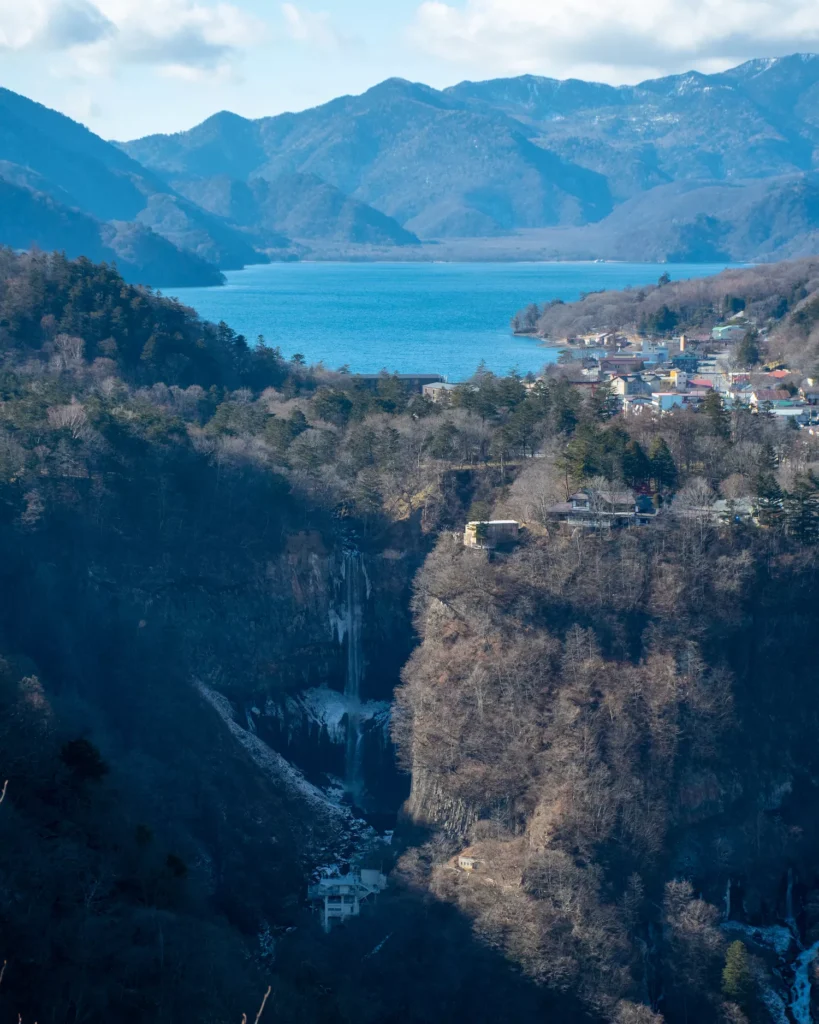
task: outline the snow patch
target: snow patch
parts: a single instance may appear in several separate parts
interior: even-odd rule
[[[389,933],[381,942],[376,945],[373,950],[364,957],[365,960],[370,958],[374,956],[381,951],[381,950],[394,933]]]
[[[791,1024],[787,1014],[787,1010],[785,1000],[781,994],[770,988],[765,988],[762,993],[762,1000],[769,1012],[770,1017],[773,1024]]]
[[[262,741],[259,737],[243,728],[235,721],[233,707],[228,699],[199,680],[195,680],[194,684],[201,695],[217,712],[237,740],[246,750],[252,759],[263,772],[309,802],[334,816],[350,817],[349,813],[332,802],[318,788],[314,786],[288,761]]]
[[[326,728],[331,742],[339,744],[345,743],[347,739],[347,723],[351,717],[355,716],[363,728],[368,722],[388,729],[391,713],[391,703],[384,701],[370,701],[362,704],[358,699],[325,687],[309,689],[298,696],[288,700],[288,710],[292,713],[301,713],[317,726]]]
[[[734,921],[727,921],[722,924],[723,930],[742,934],[758,945],[774,950],[779,956],[785,956],[795,940],[790,928],[780,925],[774,925],[763,927],[758,927]]]
[[[327,688],[315,688],[304,692],[294,699],[292,703],[297,705],[308,719],[321,727],[326,727],[331,742],[340,744],[346,741],[345,717],[348,713],[347,701],[344,695],[334,690]]]

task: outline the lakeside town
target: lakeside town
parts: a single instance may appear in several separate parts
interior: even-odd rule
[[[603,396],[612,417],[664,417],[677,411],[699,413],[718,408],[726,412],[740,410],[763,417],[776,427],[819,435],[819,379],[779,362],[748,367],[748,349],[751,345],[755,362],[768,331],[740,311],[705,333],[682,333],[672,339],[660,339],[639,333],[596,331],[562,340],[560,361],[547,367],[546,376],[559,376],[590,395]],[[585,486],[547,510],[548,519],[565,526],[604,529],[620,526],[646,526],[666,512],[726,524],[745,522],[760,525],[759,509],[751,498],[719,498],[716,494],[701,505],[678,502],[672,494],[661,506],[650,494],[623,487]],[[469,521],[462,537],[466,547],[493,549],[515,544],[524,525],[512,520]],[[424,383],[422,393],[435,404],[449,404],[460,385],[444,382]],[[530,375],[522,386],[532,392],[544,383],[546,377]]]
[[[631,417],[647,413],[667,414],[677,408],[697,411],[712,392],[719,395],[726,410],[742,407],[771,417],[781,425],[809,429],[819,426],[819,377],[807,376],[780,363],[752,368],[744,367],[740,347],[751,336],[756,347],[767,332],[741,312],[706,333],[693,334],[683,333],[670,340],[660,340],[637,333],[598,331],[560,341],[561,359],[547,368],[548,374],[559,374],[578,388],[587,388],[592,395],[605,387],[610,393],[612,411]],[[419,386],[424,396],[436,404],[447,404],[461,384],[447,382],[439,375],[398,375]],[[529,374],[522,384],[528,390],[534,390],[545,377]]]

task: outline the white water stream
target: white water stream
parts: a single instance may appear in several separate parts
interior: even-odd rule
[[[812,1018],[810,1009],[811,995],[811,983],[810,978],[811,968],[819,953],[819,941],[799,954],[794,966],[794,979],[791,991],[792,999],[790,1006],[791,1013],[795,1024],[812,1024]]]
[[[767,947],[777,953],[784,964],[790,963],[794,973],[790,989],[790,1001],[787,1005],[779,993],[770,988],[763,993],[763,1000],[768,1010],[771,1021],[777,1024],[814,1024],[811,1012],[811,969],[819,954],[819,941],[805,950],[802,946],[798,926],[794,912],[793,894],[794,884],[793,870],[788,871],[785,911],[786,927],[782,925],[756,927],[727,919],[731,909],[731,881],[727,886],[725,898],[725,920],[722,927],[725,931],[743,934],[758,945]],[[791,959],[794,946],[800,951],[795,959]]]

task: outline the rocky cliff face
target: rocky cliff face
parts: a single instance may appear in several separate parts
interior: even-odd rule
[[[816,570],[809,550],[786,550],[763,534],[749,537],[668,524],[651,533],[530,540],[515,553],[491,558],[444,538],[418,578],[418,628],[423,640],[406,669],[394,719],[403,759],[413,772],[408,814],[437,833],[446,853],[434,855],[424,884],[467,914],[481,933],[533,976],[557,985],[565,974],[575,977],[591,1007],[614,1018],[618,1001],[638,996],[675,1023],[700,999],[705,1020],[718,1020],[708,986],[718,991],[726,943],[739,934],[771,968],[758,990],[771,1006],[788,1005],[794,1021],[809,1021],[811,993],[807,977],[819,937],[816,825],[812,813],[817,768],[812,738],[819,715],[814,687],[784,650],[804,652]],[[477,866],[473,875],[457,870],[456,853],[466,850]],[[599,967],[598,981],[590,981],[591,962]]]
[[[280,669],[289,681],[286,689],[267,692],[261,679],[244,707],[248,725],[303,772],[308,779],[332,795],[367,812],[382,815],[395,814],[405,795],[406,782],[396,767],[390,732],[392,694],[399,680],[402,658],[408,656],[413,638],[408,609],[410,582],[419,557],[417,552],[392,549],[362,551],[346,538],[329,550],[315,537],[306,542],[313,550],[297,552],[304,539],[295,540],[285,562],[271,572],[289,579],[293,604],[302,608],[300,640]]]

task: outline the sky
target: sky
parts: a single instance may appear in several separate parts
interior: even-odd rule
[[[360,93],[388,77],[398,76],[440,88],[467,79],[482,79],[530,73],[560,78],[575,77],[622,84],[689,70],[719,71],[751,58],[819,51],[819,2],[815,0],[308,0],[0,0],[0,84],[71,116],[104,137],[121,140],[188,129],[218,111],[228,109],[250,118],[309,108],[343,94]]]

